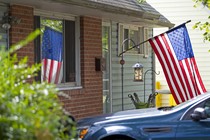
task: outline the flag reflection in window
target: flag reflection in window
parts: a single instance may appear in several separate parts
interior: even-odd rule
[[[65,19],[56,19],[47,17],[35,16],[35,28],[40,28],[42,32],[41,36],[35,40],[36,54],[35,59],[37,63],[42,63],[42,69],[39,74],[37,78],[37,80],[49,82],[50,83],[59,84],[64,85],[62,84],[73,86],[80,85],[80,72],[79,61],[80,63],[79,54],[80,50],[79,49],[79,44],[77,48],[76,46],[76,36],[79,37],[79,32],[77,31],[76,33],[76,24],[79,25],[76,22],[75,18],[69,18],[69,20]]]
[[[47,81],[47,82],[56,84],[61,83],[63,76],[63,36],[62,32],[57,31],[49,27],[45,26],[43,35],[42,39],[42,43],[41,47],[42,51],[42,73],[41,77],[42,81]]]

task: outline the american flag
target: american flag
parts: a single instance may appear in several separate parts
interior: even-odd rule
[[[56,84],[61,82],[63,75],[63,37],[62,33],[59,32],[52,29],[48,27],[45,27],[45,28],[42,40],[42,62],[42,68],[41,77],[42,81],[47,81],[47,82]]]
[[[149,40],[150,43],[161,65],[167,81],[170,90],[177,104],[184,102],[198,95],[205,93],[206,91],[205,87],[203,83],[200,75],[198,69],[194,56],[193,50],[192,47],[186,26],[183,24],[177,27],[150,39]]]

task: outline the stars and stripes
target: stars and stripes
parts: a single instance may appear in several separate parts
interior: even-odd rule
[[[194,97],[201,94],[205,93],[206,91],[205,87],[203,83],[200,75],[198,69],[195,59],[187,29],[185,25],[186,24],[183,24],[165,33],[159,35],[149,40],[150,43],[163,69],[166,79],[167,82],[171,92],[177,104],[181,103]]]
[[[42,72],[41,77],[42,81],[47,81],[47,82],[56,84],[61,82],[63,75],[63,37],[62,33],[59,32],[52,29],[48,27],[45,27],[44,34],[43,34],[41,50],[42,56]]]

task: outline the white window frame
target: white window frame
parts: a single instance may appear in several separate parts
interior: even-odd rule
[[[49,11],[37,9],[34,10],[34,15],[42,17],[58,19],[64,20],[68,20],[75,21],[75,51],[76,55],[75,60],[76,61],[75,64],[76,79],[75,82],[69,82],[58,84],[56,86],[58,90],[65,90],[78,89],[82,88],[81,83],[81,76],[80,55],[80,18],[78,16],[74,15],[67,14],[63,13],[60,13]]]
[[[146,41],[143,45],[145,46],[143,46],[144,50],[144,58],[147,58],[149,55],[150,49],[151,47],[148,40],[147,43]],[[146,28],[143,28],[144,32],[143,39],[143,41],[147,40],[152,37],[150,33],[150,29]]]
[[[130,33],[130,30],[134,30],[138,31],[138,41],[134,43],[137,45],[142,42],[149,38],[148,36],[149,34],[148,29],[145,28],[140,26],[136,26],[132,25],[119,23],[118,26],[118,55],[120,55],[124,50],[125,52],[125,48],[123,47],[122,49],[123,44],[122,44],[124,40],[124,29],[128,29]],[[130,50],[126,53],[135,54],[136,54],[144,56],[146,58],[147,58],[149,53],[149,49],[148,49],[149,47],[147,43],[142,44],[140,47],[139,47],[135,49]],[[131,41],[129,39],[128,41],[129,45]],[[142,49],[142,51],[139,50]]]

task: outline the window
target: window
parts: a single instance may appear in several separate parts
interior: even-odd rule
[[[205,112],[208,118],[210,118],[210,99],[206,101],[204,105]]]
[[[80,79],[79,58],[79,54],[78,35],[77,25],[79,25],[76,20],[72,20],[55,18],[51,18],[43,16],[36,16],[35,18],[35,22],[36,28],[40,28],[42,32],[42,34],[39,39],[36,40],[35,45],[37,49],[36,50],[36,61],[41,63],[42,65],[42,69],[38,78],[41,81],[46,81],[50,83],[54,83],[61,87],[65,85],[79,86],[80,84]]]
[[[118,39],[119,43],[118,50],[118,54],[119,54],[123,51],[130,49],[132,50],[127,51],[129,52],[128,53],[144,55],[144,57],[147,57],[149,52],[148,51],[148,43],[145,43],[140,46],[135,48],[131,49],[135,44],[136,45],[137,45],[145,40],[149,38],[148,29],[144,28],[145,27],[140,27],[128,25],[119,24],[118,28],[119,34],[118,33],[119,38]],[[124,40],[129,39],[126,41]]]

